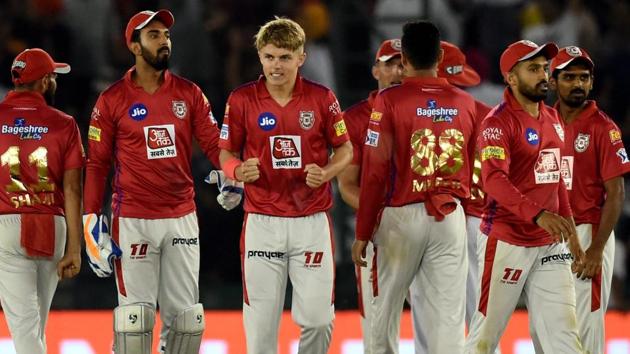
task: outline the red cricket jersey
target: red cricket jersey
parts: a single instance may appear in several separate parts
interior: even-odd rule
[[[481,178],[481,162],[478,148],[475,152],[475,156],[472,174],[472,178],[470,190],[470,198],[462,200],[462,205],[464,208],[465,214],[471,216],[481,218],[486,204],[486,197],[482,187]],[[479,131],[479,128],[483,120],[492,108],[484,103],[479,101],[475,100],[476,110],[477,114],[475,118],[475,136],[474,140],[476,144],[476,137]]]
[[[332,206],[331,187],[329,182],[314,190],[306,185],[305,165],[314,163],[324,168],[329,162],[329,148],[340,146],[349,140],[344,120],[336,97],[330,89],[298,76],[294,87],[292,100],[282,108],[270,95],[265,85],[265,80],[262,76],[259,80],[245,84],[233,91],[229,97],[221,133],[220,147],[231,152],[240,152],[243,160],[256,157],[260,160],[260,177],[256,182],[246,184],[244,210],[248,212],[275,216],[292,217],[305,216],[327,210]]]
[[[367,98],[352,106],[344,112],[344,120],[346,123],[348,130],[348,134],[353,147],[353,159],[351,164],[360,166],[362,161],[362,152],[365,141],[368,124],[374,101],[378,91],[376,90],[371,92]]]
[[[64,215],[63,177],[66,170],[82,168],[84,164],[84,153],[77,124],[72,117],[47,105],[42,95],[34,92],[19,92],[11,91],[0,104],[0,150],[1,160],[0,181],[0,214],[13,214],[24,213]]]
[[[100,213],[105,185],[113,157],[114,169],[112,207],[115,216],[151,219],[183,216],[195,210],[193,183],[191,169],[192,137],[194,136],[202,150],[215,166],[219,166],[218,155],[219,131],[208,101],[200,89],[193,83],[165,70],[163,84],[155,93],[149,94],[133,82],[131,76],[135,69],[131,68],[124,77],[101,94],[93,110],[88,135],[89,146],[84,193],[84,207],[86,213]]]
[[[601,215],[601,208],[605,200],[605,193],[604,182],[611,179],[622,175],[630,171],[630,162],[621,138],[621,132],[615,123],[603,112],[599,109],[594,101],[588,101],[587,105],[575,120],[568,124],[564,125],[566,145],[563,152],[561,168],[562,176],[569,194],[570,202],[576,224],[599,224]]]
[[[553,243],[551,236],[534,222],[534,217],[544,209],[566,217],[571,215],[567,192],[560,178],[561,150],[564,145],[564,132],[556,110],[540,102],[538,119],[529,115],[518,102],[508,87],[504,94],[504,102],[493,109],[482,123],[478,141],[482,163],[482,181],[489,202],[484,212],[481,229],[485,234],[511,244],[532,247]]]
[[[384,206],[401,206],[413,203],[430,201],[437,196],[463,199],[468,197],[471,171],[471,158],[474,152],[474,122],[476,111],[474,99],[466,92],[449,84],[444,78],[416,78],[405,78],[402,84],[382,90],[376,98],[366,134],[362,165],[360,201],[357,216],[356,238],[360,240],[371,240],[380,212]]]

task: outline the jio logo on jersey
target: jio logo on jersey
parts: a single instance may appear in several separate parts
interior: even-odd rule
[[[275,128],[275,127],[277,123],[277,119],[273,113],[268,112],[264,112],[259,115],[258,119],[258,123],[259,127],[265,131],[269,131]]]
[[[530,145],[538,145],[539,141],[539,136],[536,130],[532,128],[527,128],[525,135],[525,137],[527,141]]]
[[[148,115],[148,111],[146,107],[141,103],[137,103],[132,105],[128,112],[129,116],[134,120],[136,121],[140,121],[144,120],[147,116]]]

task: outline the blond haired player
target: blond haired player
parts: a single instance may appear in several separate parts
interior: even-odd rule
[[[327,353],[331,338],[334,313],[334,271],[332,226],[328,211],[332,205],[330,181],[352,160],[352,149],[337,99],[331,90],[300,76],[298,70],[306,58],[304,51],[305,34],[302,28],[292,20],[278,17],[262,26],[256,36],[255,43],[264,74],[256,81],[245,84],[233,91],[229,97],[221,133],[221,165],[226,176],[245,182],[245,196],[244,209],[246,213],[241,236],[241,249],[243,284],[243,313],[248,353],[277,353],[278,326],[283,306],[287,280],[293,284],[292,307],[293,320],[302,328],[298,353]]]

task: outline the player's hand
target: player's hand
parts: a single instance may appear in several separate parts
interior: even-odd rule
[[[86,244],[86,252],[88,256],[88,262],[91,268],[98,277],[109,277],[113,272],[113,260],[122,256],[122,252],[116,243],[112,239],[109,233],[109,228],[106,216],[91,213],[83,215],[84,233],[84,237]]]
[[[257,180],[260,176],[260,172],[258,167],[260,163],[258,158],[249,158],[236,168],[235,173],[238,180],[247,183],[251,183]]]
[[[556,243],[563,242],[567,239],[571,239],[573,237],[577,237],[575,226],[565,218],[559,215],[545,210],[540,215],[536,220],[536,224],[542,228],[550,234]]]
[[[355,240],[352,246],[352,252],[351,250],[352,257],[352,261],[358,266],[362,267],[366,267],[368,263],[364,260],[366,256],[366,249],[368,242],[368,241],[359,240]]]
[[[307,175],[306,176],[306,183],[309,187],[314,189],[320,187],[324,183],[328,181],[328,176],[326,170],[322,168],[316,164],[306,164],[304,171]]]
[[[576,273],[577,277],[583,280],[590,279],[594,277],[600,273],[602,268],[603,258],[603,249],[595,248],[591,246],[585,251],[580,274]]]
[[[212,184],[216,183],[219,191],[219,195],[217,195],[217,202],[226,210],[231,210],[238,206],[242,200],[244,183],[225,177],[225,176],[222,170],[214,170],[203,180],[207,183]]]
[[[65,279],[69,279],[75,276],[79,273],[81,266],[81,256],[80,251],[76,252],[67,252],[57,264],[57,273],[60,279],[61,280]]]

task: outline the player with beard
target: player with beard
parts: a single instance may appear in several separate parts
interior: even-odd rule
[[[353,148],[353,160],[338,177],[340,193],[344,201],[354,209],[358,209],[360,189],[360,182],[362,151],[365,141],[366,133],[375,97],[379,91],[393,85],[401,83],[403,72],[400,55],[401,44],[399,39],[391,39],[383,42],[379,48],[372,70],[372,76],[377,80],[378,89],[371,92],[367,98],[347,109],[344,113],[344,119],[347,125],[349,135]],[[373,273],[372,260],[374,256],[373,246],[370,242],[366,248],[366,267],[356,267],[357,285],[358,290],[359,310],[362,317],[361,323],[365,353],[371,353],[371,342],[370,329],[372,317],[371,304],[373,297]]]
[[[630,162],[623,144],[619,128],[606,114],[597,107],[596,102],[587,99],[593,86],[593,76],[594,64],[585,50],[574,46],[563,48],[551,62],[550,69],[552,76],[550,82],[551,88],[556,90],[558,101],[555,106],[564,122],[565,138],[566,142],[562,160],[562,174],[567,189],[577,228],[578,237],[585,248],[584,268],[575,285],[579,332],[586,353],[605,353],[604,319],[611,290],[615,241],[613,229],[621,213],[624,197],[624,185],[623,174],[630,171]]]
[[[529,312],[531,334],[536,347],[547,353],[583,353],[577,329],[574,283],[571,262],[572,256],[574,269],[579,273],[582,266],[583,253],[577,236],[566,189],[560,178],[561,149],[564,145],[564,133],[557,112],[543,103],[548,91],[547,61],[557,55],[558,47],[552,43],[539,46],[530,41],[522,40],[512,44],[501,54],[500,69],[508,86],[504,93],[504,101],[492,110],[482,122],[478,139],[481,158],[482,181],[488,200],[483,216],[481,230],[488,238],[482,253],[485,259],[480,266],[481,280],[478,307],[472,319],[465,353],[493,353],[522,293]]]
[[[218,129],[208,100],[195,84],[171,73],[167,68],[171,50],[170,28],[174,22],[174,16],[167,10],[137,12],[129,21],[125,33],[127,45],[135,60],[135,65],[119,80],[101,94],[93,110],[88,134],[89,144],[84,206],[84,232],[90,264],[98,276],[110,276],[114,262],[119,304],[114,311],[115,353],[151,353],[155,308],[159,304],[162,323],[159,351],[173,354],[198,353],[204,328],[203,307],[198,303],[199,253],[199,235],[190,162],[193,135],[207,157],[215,166],[219,166]],[[114,165],[111,239],[102,214],[104,187],[113,160]]]
[[[0,103],[0,153],[1,157],[0,186],[3,190],[0,194],[0,301],[18,354],[46,354],[45,327],[52,299],[59,279],[70,278],[79,273],[81,262],[81,170],[84,164],[84,155],[78,126],[72,117],[47,105],[54,97],[57,86],[56,79],[57,74],[70,72],[70,65],[61,63],[55,63],[48,53],[38,48],[24,50],[12,61],[11,74],[15,87]]]

